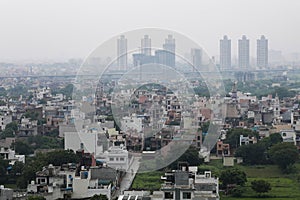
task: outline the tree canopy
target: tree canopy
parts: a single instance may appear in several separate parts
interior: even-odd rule
[[[247,181],[246,173],[240,170],[241,169],[234,168],[230,168],[221,172],[220,179],[220,180],[222,184],[222,188],[226,188],[230,185],[237,185],[244,186]]]
[[[266,156],[265,151],[266,153],[266,146],[260,143],[256,143],[258,144],[252,144],[240,146],[236,151],[235,154],[236,157],[242,157],[245,164],[249,164],[253,165],[258,164],[265,164],[267,163]]]
[[[266,193],[271,190],[271,186],[270,183],[264,180],[255,180],[251,182],[251,187],[255,192],[260,194],[262,193]]]
[[[107,196],[105,195],[99,194],[101,195],[95,195],[91,198],[89,199],[92,200],[108,200]]]
[[[190,146],[185,153],[180,156],[177,160],[172,163],[169,167],[173,169],[177,169],[177,166],[178,162],[186,162],[191,166],[197,166],[203,163],[203,158],[202,160],[199,156],[199,152],[195,147],[191,146]]]
[[[282,171],[286,171],[287,170],[289,166],[294,165],[297,160],[298,160],[299,156],[299,154],[297,148],[294,144],[290,143],[280,143],[271,147],[269,151],[269,155],[271,160],[272,161],[280,167]]]

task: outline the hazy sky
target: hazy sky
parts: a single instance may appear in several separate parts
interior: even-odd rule
[[[219,40],[225,33],[232,39],[232,55],[236,54],[237,41],[244,33],[250,40],[252,56],[255,56],[256,39],[263,34],[269,39],[269,49],[283,50],[283,53],[300,52],[300,0],[208,0],[204,1],[198,0],[193,1],[189,0],[153,0],[149,1],[143,0],[109,0],[105,1],[99,0],[94,1],[84,0],[80,1],[72,0],[68,1],[56,0],[0,0],[0,61],[40,60],[62,60],[72,58],[85,57],[102,42],[113,36],[129,30],[146,27],[155,27],[172,29],[189,36],[201,45],[211,56],[219,54]]]

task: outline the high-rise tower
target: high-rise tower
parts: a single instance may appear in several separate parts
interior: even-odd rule
[[[224,70],[225,69],[230,69],[231,67],[231,40],[225,35],[220,41],[220,69]]]
[[[262,68],[267,68],[268,66],[268,41],[263,34],[260,39],[257,40],[257,67]]]
[[[119,39],[117,41],[117,63],[120,70],[126,70],[127,68],[127,40],[124,35],[121,35]]]
[[[141,44],[141,53],[147,56],[151,56],[151,40],[149,36],[147,35],[145,35],[143,39],[142,37]]]
[[[165,43],[163,45],[163,49],[165,50],[166,54],[166,65],[173,67],[175,66],[175,40],[172,35],[167,35],[169,36],[165,39]]]
[[[191,51],[191,59],[192,63],[195,68],[199,69],[202,63],[202,50],[197,48],[192,48]]]
[[[243,34],[242,39],[239,39],[238,44],[238,64],[240,69],[246,69],[250,67],[250,61],[249,44],[249,39],[244,35]]]

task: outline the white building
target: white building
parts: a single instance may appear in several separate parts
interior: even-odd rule
[[[0,152],[0,156],[3,157],[4,160],[9,160],[11,165],[14,165],[16,161],[20,162],[25,163],[25,155],[16,155],[14,150],[9,149],[1,148]]]
[[[12,200],[13,198],[13,190],[9,188],[6,188],[2,185],[0,185],[0,200]]]
[[[128,151],[127,151],[125,146],[121,145],[122,146],[113,146],[111,147],[106,151],[99,158],[104,160],[107,164],[110,167],[115,169],[127,171],[129,167],[129,163],[130,163]]]
[[[80,150],[84,150],[84,151],[92,154],[93,152],[97,157],[97,155],[101,155],[108,144],[108,141],[103,130],[99,130],[95,128],[87,128],[76,132],[65,132],[64,135],[64,144],[65,150],[71,149],[71,150],[75,151]]]
[[[231,40],[225,35],[220,41],[220,69],[224,70],[225,69],[230,69],[231,67]]]
[[[111,190],[112,184],[108,183],[106,184],[102,184],[100,179],[93,177],[92,171],[90,170],[88,171],[81,171],[80,173],[80,177],[75,177],[73,180],[73,189],[72,198],[74,199],[78,199],[91,197],[97,194],[97,195],[102,194],[102,195],[106,195],[108,199],[109,200],[111,199]]]
[[[210,171],[205,171],[204,174],[197,174],[197,167],[193,170],[194,167],[189,167],[188,170],[177,170],[174,172],[165,174],[165,177],[161,177],[166,182],[162,185],[161,190],[164,194],[159,199],[163,200],[167,200],[167,199],[171,200],[184,199],[209,199],[218,200],[220,199],[219,194],[219,182],[218,178],[213,178]],[[192,173],[193,177],[190,176]],[[169,180],[174,180],[172,182]]]
[[[249,44],[249,39],[244,35],[241,37],[243,38],[238,40],[238,65],[239,69],[247,69],[250,65],[250,61]]]
[[[296,144],[296,132],[293,130],[282,130],[281,129],[280,134],[283,140],[283,142],[289,142],[294,144],[295,146]]]
[[[123,118],[121,122],[121,129],[126,132],[130,130],[135,130],[139,133],[142,133],[143,131],[143,125],[142,118],[140,117],[135,116],[137,115],[133,115],[129,117],[128,116],[124,117]]]
[[[144,38],[142,38],[141,43],[141,53],[147,56],[151,56],[151,40],[149,36],[148,35],[144,35]]]
[[[248,136],[246,136],[240,135],[240,144],[239,142],[240,146],[244,145],[253,144],[257,143],[257,139],[253,136],[252,137]]]
[[[196,69],[200,69],[200,68],[202,64],[202,50],[197,48],[192,48],[191,51],[191,60],[194,68],[195,67]]]
[[[0,117],[0,131],[5,129],[6,125],[12,122],[12,115],[6,114],[1,114]]]
[[[257,40],[257,67],[262,68],[267,68],[268,66],[268,41],[263,34],[260,39]]]
[[[37,100],[40,100],[46,97],[51,97],[51,89],[48,87],[42,87],[44,88],[39,88],[35,90],[29,91],[33,93],[33,97]]]

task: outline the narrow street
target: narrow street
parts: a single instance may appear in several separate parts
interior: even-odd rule
[[[141,158],[139,157],[135,157],[134,156],[133,161],[129,167],[128,171],[125,176],[124,176],[120,185],[120,187],[117,192],[116,192],[114,196],[116,197],[122,194],[123,194],[124,191],[129,189],[132,183],[139,168],[140,162],[139,162]]]

